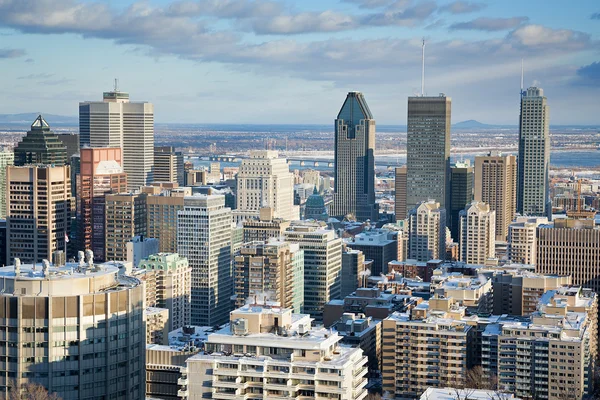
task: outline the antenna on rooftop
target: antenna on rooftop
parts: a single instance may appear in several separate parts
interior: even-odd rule
[[[521,96],[523,95],[524,85],[524,72],[523,59],[521,59],[521,73],[520,90]]]
[[[118,80],[116,77],[114,80],[114,91],[117,92],[118,90]]]
[[[421,97],[425,96],[424,95],[425,79],[425,40],[423,37],[422,44],[422,68],[421,87]]]

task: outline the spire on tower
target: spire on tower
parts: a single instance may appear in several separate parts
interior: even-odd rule
[[[523,95],[524,87],[524,72],[523,59],[521,59],[521,77],[520,88],[520,92],[521,96]]]
[[[425,40],[423,37],[422,44],[422,68],[421,87],[421,97],[425,96],[424,95],[425,79]]]

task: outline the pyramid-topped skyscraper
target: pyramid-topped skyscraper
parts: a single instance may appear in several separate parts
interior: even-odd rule
[[[56,134],[51,130],[49,125],[40,114],[31,125],[31,129],[17,146],[14,151],[14,166],[22,166],[32,164],[39,164],[60,166],[67,164],[67,156],[66,147]]]

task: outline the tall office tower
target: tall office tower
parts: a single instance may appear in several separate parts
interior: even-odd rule
[[[74,155],[79,154],[80,150],[79,135],[72,133],[62,133],[56,135],[66,148],[67,163],[70,162],[70,158]]]
[[[32,166],[23,167],[11,166],[7,167],[7,253],[8,263],[18,258],[24,262],[41,262],[44,258],[52,262],[52,255],[56,250],[66,250],[66,240],[70,227],[70,214],[71,191],[70,170],[69,166]]]
[[[90,263],[68,263],[62,267],[22,264],[18,261],[12,266],[0,268],[0,330],[12,332],[9,341],[3,341],[1,345],[5,353],[15,352],[11,362],[4,366],[4,373],[0,375],[0,386],[5,398],[26,398],[8,391],[8,387],[20,388],[28,384],[39,384],[62,399],[92,399],[98,396],[123,400],[130,399],[144,400],[145,396],[145,356],[144,287],[136,278],[120,276],[118,267],[111,265],[94,265]],[[44,398],[33,396],[29,398]]]
[[[402,166],[404,167],[395,168],[395,211],[396,221],[403,220],[407,218],[407,212],[408,214],[407,205],[407,166]]]
[[[442,94],[438,97],[408,97],[407,135],[407,209],[410,210],[417,206],[423,201],[433,200],[439,203],[441,208],[448,209],[450,198],[449,194],[450,166],[451,99]]]
[[[444,208],[440,207],[440,203],[433,201],[427,201],[422,203],[417,207],[413,208],[409,213],[408,217],[409,221],[409,241],[408,258],[425,262],[435,259],[445,259],[446,227],[446,212]]]
[[[116,87],[114,91],[103,92],[103,102],[83,102],[79,104],[80,147],[118,147],[122,148],[123,167],[128,177],[128,191],[135,191],[153,181],[154,145],[154,109],[152,103],[144,102],[130,102],[128,93],[118,91]]]
[[[0,153],[0,219],[4,219],[6,216],[6,204],[7,200],[6,196],[7,190],[7,167],[14,164],[14,154],[11,150],[3,149]]]
[[[82,148],[80,154],[80,172],[77,178],[77,223],[79,230],[77,237],[80,243],[80,248],[93,250],[94,255],[94,261],[105,261],[105,196],[111,193],[115,194],[126,192],[127,184],[127,174],[123,172],[120,148]]]
[[[260,216],[258,220],[252,219],[245,220],[243,223],[243,241],[244,243],[256,241],[266,241],[272,238],[282,238],[284,231],[290,226],[290,221],[273,217],[273,210],[269,207],[260,209]]]
[[[300,248],[298,244],[275,240],[267,242],[253,242],[243,244],[239,252],[235,257],[234,263],[236,306],[240,307],[251,302],[273,301],[278,303],[284,308],[289,308],[298,314],[302,311],[304,304],[304,252]]]
[[[355,216],[357,220],[362,221],[378,221],[378,207],[375,201],[375,168],[374,161],[375,139],[375,121],[362,93],[358,92],[349,92],[335,121],[335,174],[333,203],[329,214],[341,220],[348,214]]]
[[[184,197],[192,195],[191,188],[185,187],[162,191],[160,194],[148,195],[146,200],[147,206],[147,236],[159,240],[159,251],[165,253],[173,253],[177,252],[177,212],[184,209]]]
[[[495,228],[496,218],[495,211],[490,210],[490,206],[482,202],[474,202],[465,208],[460,214],[460,260],[469,264],[483,265],[487,259],[495,257]]]
[[[341,270],[342,238],[337,238],[334,231],[325,229],[315,223],[304,221],[292,224],[284,234],[286,241],[300,244],[300,250],[304,250],[304,312],[308,313],[318,321],[322,321],[324,305],[331,300],[341,298]]]
[[[132,240],[135,236],[145,236],[147,227],[147,216],[146,199],[147,195],[142,193],[123,193],[119,194],[107,194],[105,197],[105,259],[111,261],[127,261],[127,243]]]
[[[549,216],[552,208],[548,205],[549,199],[549,171],[550,149],[549,122],[549,108],[542,89],[535,87],[531,87],[522,93],[520,119],[517,200],[517,212],[523,215],[532,216]]]
[[[154,147],[154,182],[175,182],[182,186],[185,184],[184,179],[184,162],[183,153],[175,150],[175,147],[169,146],[164,146],[160,147]]]
[[[367,396],[367,358],[359,348],[340,346],[341,335],[321,327],[313,329],[310,316],[303,314],[292,314],[292,310],[266,304],[250,304],[232,312],[229,320],[231,329],[224,329],[209,335],[205,343],[206,352],[189,358],[186,362],[188,377],[185,381],[188,385],[179,391],[191,400],[225,398],[235,400],[259,398],[364,400]]]
[[[146,304],[150,306],[169,309],[169,332],[190,325],[191,285],[191,268],[187,259],[175,253],[158,253],[147,258],[141,261],[139,268],[155,272],[156,288],[156,304]]]
[[[539,226],[548,224],[548,219],[545,217],[524,217],[518,216],[516,220],[509,225],[508,232],[508,247],[507,251],[509,260],[515,263],[536,265],[537,229]]]
[[[177,248],[180,255],[187,258],[192,269],[192,277],[191,324],[201,326],[213,326],[227,322],[233,293],[233,285],[231,261],[231,209],[225,206],[225,197],[221,195],[197,195],[184,198],[184,209],[178,211],[177,224]]]
[[[234,212],[234,219],[238,222],[250,218],[258,217],[260,208],[268,207],[272,208],[274,217],[289,220],[299,220],[299,207],[293,205],[294,189],[294,179],[285,158],[278,158],[277,151],[261,150],[251,152],[249,159],[242,160],[237,177],[237,206]]]
[[[573,284],[591,288],[600,294],[600,226],[596,226],[592,217],[588,219],[558,219],[554,222],[554,226],[548,225],[540,225],[537,230],[536,272],[547,274],[570,274],[573,278]]]
[[[501,241],[507,241],[509,226],[514,219],[516,214],[516,191],[517,161],[515,156],[509,155],[503,155],[499,153],[491,153],[487,156],[476,156],[475,161],[475,200],[484,202],[490,206],[490,209],[496,212],[496,240]]]
[[[452,238],[456,242],[460,241],[460,212],[473,201],[473,190],[474,170],[469,161],[457,162],[450,170],[450,207],[449,226]]]
[[[349,248],[345,248],[342,253],[341,284],[341,293],[340,298],[344,298],[354,292],[355,292],[358,287],[367,286],[363,284],[371,273],[365,270],[365,257],[362,251]]]
[[[40,164],[61,166],[67,164],[67,159],[66,148],[55,133],[51,131],[47,122],[39,115],[36,120],[32,123],[31,128],[23,138],[21,142],[14,148],[14,165],[19,166],[24,166],[30,164]]]

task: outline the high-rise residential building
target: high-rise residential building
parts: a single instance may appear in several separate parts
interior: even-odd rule
[[[169,309],[169,319],[168,332],[190,325],[191,289],[191,268],[187,259],[175,253],[159,253],[142,260],[138,268],[140,268],[155,272],[156,290],[156,304],[147,304],[151,306]]]
[[[408,97],[407,135],[407,207],[409,211],[424,201],[434,200],[439,203],[441,208],[448,209],[450,198],[450,140],[451,118],[451,99],[442,94],[438,97]]]
[[[377,276],[388,273],[388,262],[398,259],[398,232],[385,229],[372,229],[366,229],[352,238],[348,238],[344,240],[347,245],[353,249],[362,251],[365,259],[374,261],[371,265],[371,274]]]
[[[375,121],[362,93],[358,92],[349,92],[335,121],[335,167],[334,194],[330,214],[340,220],[350,214],[360,221],[372,220],[378,221],[378,207],[375,201],[375,168],[374,161],[375,139]]]
[[[297,244],[276,240],[271,240],[267,242],[252,242],[243,244],[239,252],[234,259],[235,291],[237,308],[251,302],[257,302],[265,300],[276,302],[285,308],[289,308],[298,314],[302,311],[304,304],[304,253]]]
[[[342,253],[341,284],[341,293],[340,298],[344,298],[354,292],[355,292],[358,287],[362,287],[368,276],[371,275],[370,271],[365,271],[365,257],[362,251],[346,247]]]
[[[323,309],[324,305],[331,300],[341,298],[341,274],[342,238],[337,238],[334,231],[325,229],[318,224],[305,221],[294,223],[285,231],[284,236],[286,241],[299,244],[304,253],[304,312],[308,313],[318,321],[322,321]]]
[[[191,305],[191,324],[199,326],[213,326],[227,322],[233,291],[233,285],[231,261],[231,233],[232,217],[230,208],[225,207],[225,197],[221,195],[196,195],[184,198],[184,208],[177,213],[177,251],[182,257],[186,257],[192,270]]]
[[[250,152],[250,158],[242,160],[237,177],[237,190],[236,194],[237,206],[234,215],[235,221],[242,221],[246,219],[259,217],[260,208],[269,207],[273,210],[274,217],[289,220],[299,219],[299,207],[293,205],[294,189],[294,175],[289,171],[289,167],[285,158],[279,158],[277,151],[261,150]]]
[[[256,241],[266,241],[272,238],[281,238],[286,229],[290,226],[290,221],[279,218],[273,218],[273,210],[270,208],[261,208],[259,213],[260,215],[258,220],[254,219],[248,219],[243,222],[243,241],[244,243]]]
[[[585,219],[569,219],[557,219],[553,225],[540,225],[537,229],[536,264],[536,272],[548,274],[572,275],[574,284],[590,288],[600,294],[600,226],[596,225],[593,218]]]
[[[147,206],[147,236],[159,240],[159,251],[165,253],[173,253],[177,252],[177,215],[178,211],[183,210],[185,196],[192,196],[192,189],[188,187],[181,187],[168,190],[163,190],[159,193],[149,194],[146,200]]]
[[[439,202],[431,201],[425,201],[410,211],[408,216],[409,222],[409,241],[408,258],[425,262],[434,259],[445,259],[446,227],[446,210],[440,206]]]
[[[503,155],[499,153],[491,153],[486,156],[477,156],[475,159],[475,201],[479,201],[484,202],[490,206],[490,209],[496,212],[496,240],[501,241],[507,241],[509,226],[514,219],[516,214],[516,193],[517,161],[515,156],[509,155]]]
[[[169,146],[163,146],[159,147],[154,147],[154,182],[175,182],[182,186],[185,184],[184,175],[184,160],[183,153],[175,150],[175,147]]]
[[[128,93],[118,91],[116,87],[114,91],[103,92],[103,102],[83,102],[79,104],[80,147],[118,147],[122,148],[123,168],[128,176],[128,191],[135,191],[153,181],[154,145],[154,108],[152,103],[144,102],[130,102]]]
[[[489,259],[495,257],[495,228],[496,218],[495,211],[491,210],[488,204],[481,202],[474,202],[460,212],[460,260],[469,264],[483,265]]]
[[[523,215],[532,216],[548,216],[551,211],[549,204],[549,173],[550,151],[549,120],[549,109],[542,88],[531,87],[522,93],[521,98],[520,125],[519,130],[519,146],[517,198],[517,212]]]
[[[40,164],[61,166],[67,164],[67,159],[66,148],[55,133],[51,129],[47,123],[40,114],[32,124],[31,128],[14,149],[14,165],[19,166],[23,166],[31,164]]]
[[[6,208],[7,200],[6,196],[7,192],[7,167],[14,164],[14,154],[11,150],[3,149],[0,153],[0,219],[4,219],[6,216]]]
[[[105,243],[105,259],[112,261],[127,261],[127,243],[131,241],[135,236],[146,236],[147,221],[146,193],[121,193],[119,194],[107,194],[105,198],[105,230],[106,234]]]
[[[448,223],[452,238],[456,242],[460,241],[460,212],[473,201],[473,188],[474,170],[469,160],[454,163],[456,164],[450,168],[450,214],[448,219]]]
[[[77,203],[77,223],[79,230],[77,237],[81,248],[93,250],[95,261],[105,261],[105,238],[106,234],[105,225],[105,195],[110,194],[125,193],[127,188],[127,176],[122,167],[121,148],[82,148],[80,154],[80,171],[76,178],[77,195],[76,199]]]
[[[119,275],[119,268],[111,264],[92,264],[88,257],[88,262],[72,263],[59,267],[39,264],[35,266],[16,261],[14,266],[0,268],[0,330],[10,332],[10,339],[0,344],[6,354],[13,354],[0,375],[0,388],[5,396],[10,387],[20,388],[25,385],[34,383],[39,384],[62,399],[93,399],[101,397],[125,400],[130,399],[144,400],[145,396],[145,349],[144,288],[140,281],[132,277]]]
[[[395,169],[395,212],[396,220],[403,220],[407,218],[407,212],[408,214],[407,205],[407,167],[403,166]]]
[[[310,316],[305,314],[292,314],[292,310],[277,306],[250,304],[232,312],[230,318],[230,328],[225,328],[209,335],[204,345],[206,350],[187,359],[187,386],[179,391],[190,400],[226,398],[234,400],[253,398],[320,399],[361,400],[367,398],[367,358],[360,348],[340,346],[341,336],[324,328],[312,328]]]
[[[25,262],[31,263],[40,262],[44,259],[52,261],[52,254],[58,250],[66,250],[66,242],[70,227],[71,217],[70,205],[71,201],[71,191],[70,170],[69,166],[38,166],[32,165],[23,167],[11,166],[7,167],[7,251],[8,263],[17,258]]]
[[[540,225],[546,225],[550,221],[545,217],[525,217],[519,216],[509,225],[508,232],[508,244],[507,255],[509,260],[514,263],[536,265],[537,229]]]

